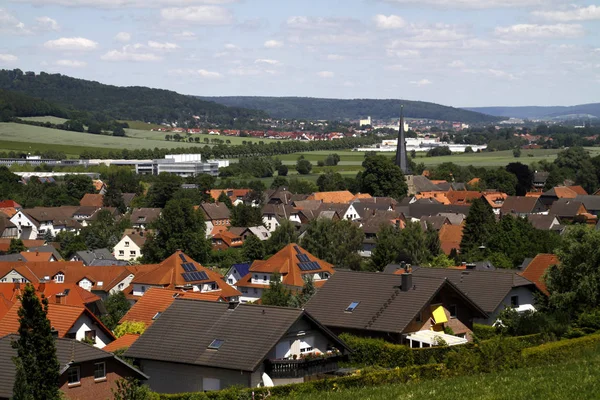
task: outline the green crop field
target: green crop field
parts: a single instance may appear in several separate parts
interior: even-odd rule
[[[218,139],[225,141],[229,140],[231,145],[241,145],[245,142],[252,142],[256,143],[263,141],[266,143],[270,143],[271,139],[264,139],[245,137],[237,137],[213,135],[201,134],[191,134],[192,138],[200,137],[198,145],[206,145],[205,139],[209,140],[209,145],[212,145],[211,140]],[[135,129],[125,129],[126,135],[133,138],[153,140],[165,142],[165,136],[169,135],[173,136],[175,133],[164,132]],[[180,133],[181,137],[186,137],[186,133]],[[173,144],[178,142],[169,142]]]
[[[152,129],[156,129],[164,127],[161,125],[139,121],[125,120],[121,121],[118,122],[124,122],[128,124],[129,128],[137,130],[144,130],[149,131]]]
[[[436,380],[349,390],[290,396],[285,399],[306,400],[341,400],[350,399],[373,400],[391,400],[402,399],[421,400],[444,399],[487,400],[529,400],[533,399],[556,400],[577,400],[598,399],[600,395],[600,380],[597,372],[600,367],[600,352],[596,350],[581,358],[555,365],[547,365],[491,374],[481,374],[470,376]]]
[[[67,119],[51,116],[39,116],[37,117],[21,117],[20,119],[28,121],[45,122],[49,122],[53,124],[61,124],[67,121]]]

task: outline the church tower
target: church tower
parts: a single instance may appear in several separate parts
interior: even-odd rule
[[[405,176],[411,174],[408,164],[405,139],[404,122],[403,105],[401,105],[399,127],[399,132],[398,136],[396,157],[395,160],[395,164],[399,166]]]

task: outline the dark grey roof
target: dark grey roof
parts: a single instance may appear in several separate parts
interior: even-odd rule
[[[380,230],[382,226],[392,225],[391,221],[401,216],[397,211],[373,210],[372,213],[367,214],[363,217],[361,229],[368,234],[376,234]]]
[[[12,254],[8,254],[0,255],[0,261],[4,262],[8,262],[25,261],[24,257],[19,253],[14,253]]]
[[[513,287],[527,286],[531,286],[532,290],[535,288],[535,284],[519,275],[513,270],[502,270],[498,269],[493,271],[475,270],[443,269],[419,267],[412,270],[415,277],[434,277],[440,279],[447,278],[460,289],[480,307],[488,313],[493,313]]]
[[[534,228],[542,230],[550,230],[554,221],[557,217],[555,214],[549,214],[545,215],[541,214],[527,214],[527,218]]]
[[[122,196],[124,204],[127,207],[129,207],[133,199],[135,198],[136,194],[134,193],[122,193]]]
[[[534,175],[533,182],[538,183],[545,183],[549,176],[549,172],[541,171],[543,172],[535,172]]]
[[[462,182],[453,182],[451,185],[452,190],[459,191],[466,191],[467,189],[466,184]]]
[[[562,198],[562,199],[555,200],[550,208],[549,213],[555,214],[560,218],[571,218],[577,215],[580,208],[583,204],[583,202],[572,199],[568,199]]]
[[[420,220],[421,226],[423,230],[426,230],[428,225],[429,226],[434,230],[439,231],[444,224],[448,224],[451,222],[444,216],[437,215],[433,216],[423,216]]]
[[[202,203],[200,206],[206,216],[208,220],[214,220],[229,219],[231,214],[229,209],[225,203]]]
[[[240,304],[233,310],[229,310],[229,303],[181,299],[175,299],[171,306],[165,311],[125,353],[126,357],[199,365],[243,371],[254,371],[297,320],[305,318],[315,326],[319,328],[343,349],[347,348],[338,338],[321,325],[302,309]],[[222,346],[217,350],[207,349],[211,342],[216,339],[224,340]]]
[[[518,268],[520,271],[524,271],[527,267],[533,260],[532,256],[527,258],[525,258],[522,263]]]
[[[535,208],[541,206],[541,203],[539,203],[539,198],[535,197],[517,196],[508,196],[505,200],[501,208],[501,212],[503,215],[513,213],[530,213],[534,212]]]
[[[381,203],[371,203],[355,202],[351,204],[357,212],[360,218],[365,218],[369,213],[373,213],[374,210],[386,211],[391,209],[390,203],[379,202]]]
[[[133,225],[140,224],[148,224],[152,222],[158,218],[162,212],[162,208],[137,208],[132,211],[130,219]]]
[[[81,251],[77,251],[76,256],[87,266],[92,265],[96,261],[105,261],[95,265],[114,265],[113,261],[118,261],[109,250],[105,248],[100,249]],[[103,263],[107,261],[109,263]]]
[[[447,218],[451,225],[461,225],[463,221],[464,221],[466,217],[464,214],[458,213],[445,212],[441,212],[436,215],[441,216]]]
[[[428,200],[426,199],[421,199],[409,205],[405,211],[402,207],[397,207],[396,210],[404,214],[414,218],[420,219],[424,216],[430,216],[437,215],[441,213],[449,213],[462,214],[466,217],[469,213],[470,205],[452,205],[436,204],[432,202],[421,202],[421,200]]]
[[[60,372],[63,373],[68,369],[69,363],[80,363],[89,361],[102,360],[114,358],[127,368],[133,372],[133,375],[140,379],[148,379],[148,377],[137,369],[121,360],[117,357],[110,353],[88,344],[76,340],[63,338],[58,338],[55,343],[57,356],[60,366]],[[11,347],[11,341],[17,341],[20,336],[11,334],[0,338],[0,398],[11,398],[15,375],[15,367],[11,357],[17,356],[17,351]]]
[[[448,286],[459,295],[464,296],[461,292],[447,280],[442,278],[413,275],[412,282],[414,286],[407,291],[400,290],[403,276],[379,273],[338,270],[317,292],[305,306],[306,310],[325,325],[329,327],[384,332],[402,333],[408,325],[424,307],[428,305],[433,298],[444,286]],[[346,308],[353,302],[360,302],[353,312],[345,312]],[[473,304],[474,311],[483,317],[488,317],[483,311]],[[471,301],[465,297],[465,301]]]
[[[575,199],[575,200],[580,201],[584,204],[585,208],[590,212],[595,212],[600,211],[600,196],[590,195],[578,195]]]
[[[436,191],[441,190],[438,186],[432,183],[427,177],[420,175],[415,175],[412,179],[412,183],[414,186],[417,193],[422,192]]]

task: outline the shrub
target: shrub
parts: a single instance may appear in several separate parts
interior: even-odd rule
[[[488,325],[478,324],[474,324],[473,327],[473,333],[476,338],[480,340],[484,340],[491,339],[497,336],[498,334],[496,328]]]
[[[542,365],[576,357],[589,352],[592,349],[596,349],[600,347],[600,334],[597,334],[573,339],[569,339],[543,344],[539,346],[524,349],[522,353],[524,361],[528,365]]]
[[[600,309],[593,309],[595,310],[585,312],[579,315],[577,322],[577,326],[581,328],[587,328],[591,329],[595,331],[600,330]]]
[[[365,366],[379,366],[387,368],[410,366],[414,363],[411,349],[407,346],[394,344],[387,342],[382,339],[362,338],[357,337],[347,334],[343,334],[339,337],[346,342],[353,351],[350,357],[351,364]]]

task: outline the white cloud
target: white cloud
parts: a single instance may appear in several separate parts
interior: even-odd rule
[[[577,24],[561,24],[549,25],[527,24],[520,24],[504,27],[497,27],[495,30],[495,35],[507,38],[536,38],[540,39],[553,38],[571,38],[583,36],[584,32],[583,27]]]
[[[441,8],[454,9],[482,9],[505,8],[520,8],[544,5],[542,4],[552,3],[553,0],[381,0],[388,3],[401,5],[408,4],[424,5],[433,6]]]
[[[168,22],[179,23],[189,22],[195,25],[227,25],[233,23],[234,20],[233,15],[229,9],[217,6],[197,6],[178,8],[165,8],[161,10],[162,19]]]
[[[348,18],[324,17],[291,16],[286,21],[287,27],[299,30],[319,30],[334,29],[338,30],[352,24],[356,24],[361,23],[357,20]]]
[[[255,67],[249,67],[243,66],[241,67],[233,68],[228,71],[229,75],[240,76],[254,76],[259,75],[263,73],[263,70],[259,68]]]
[[[31,31],[25,27],[25,24],[20,21],[13,15],[8,12],[8,10],[0,8],[0,32],[8,34],[21,35],[26,35],[31,34]]]
[[[196,34],[194,32],[188,31],[184,31],[173,35],[175,36],[174,37],[180,40],[192,40],[196,38]]]
[[[14,55],[10,54],[4,54],[0,53],[0,63],[7,63],[5,64],[12,63],[18,61],[18,57]]]
[[[409,69],[407,68],[401,64],[392,64],[394,65],[389,65],[384,67],[385,70],[394,71],[401,71]]]
[[[282,41],[274,40],[268,40],[264,42],[264,47],[267,48],[279,48],[283,47],[284,43]]]
[[[484,68],[482,69],[463,69],[463,72],[467,73],[483,75],[493,78],[504,80],[514,80],[518,78],[513,74],[502,70],[491,68]]]
[[[169,7],[180,7],[194,5],[218,5],[229,4],[238,2],[238,0],[13,0],[14,2],[27,3],[37,5],[57,5],[71,7],[110,8],[148,8]]]
[[[80,37],[73,37],[71,38],[61,38],[45,42],[44,47],[51,50],[70,51],[87,51],[95,49],[98,47],[98,43],[89,39],[84,38]]]
[[[163,43],[154,41],[148,41],[148,45],[151,49],[164,50],[174,50],[179,48],[178,44],[166,42]]]
[[[386,16],[387,15],[377,14],[373,19],[375,26],[379,29],[396,29],[403,28],[406,24],[405,20],[401,17],[396,15],[392,15]]]
[[[240,47],[236,45],[231,43],[226,43],[224,47],[228,50],[236,51],[240,50]]]
[[[317,73],[318,76],[322,78],[332,78],[336,75],[333,72],[329,71],[321,71]]]
[[[448,64],[448,67],[455,68],[463,68],[465,67],[465,63],[463,61],[459,60],[454,60]]]
[[[146,62],[150,62],[159,61],[163,58],[153,53],[138,51],[144,48],[144,46],[140,44],[135,44],[133,45],[128,45],[124,46],[121,50],[112,50],[108,52],[101,56],[101,60],[119,62],[123,61]]]
[[[62,59],[64,60],[57,60],[54,64],[54,65],[67,67],[74,68],[79,68],[87,66],[87,63],[82,61],[74,60]]]
[[[420,79],[422,80],[414,81],[410,81],[410,83],[419,86],[424,86],[432,84],[432,83],[430,80],[426,79]]]
[[[216,72],[208,71],[204,69],[174,69],[169,71],[169,75],[186,76],[191,76],[198,77],[206,79],[219,79],[224,76],[220,73]]]
[[[276,60],[270,59],[258,59],[254,61],[256,62],[254,63],[261,64],[278,65],[280,64],[280,62]]]
[[[415,50],[409,49],[405,50],[387,49],[386,52],[389,57],[408,58],[420,57],[420,52],[419,50]]]
[[[35,28],[39,30],[58,31],[60,30],[60,26],[57,22],[57,21],[47,16],[44,16],[36,18],[37,23]]]
[[[600,20],[600,6],[590,5],[587,7],[576,7],[562,11],[537,11],[533,12],[533,15],[549,20],[558,22],[579,21]]]
[[[127,32],[120,32],[116,34],[114,38],[116,41],[123,42],[123,43],[128,42],[131,40],[131,34]]]
[[[345,59],[346,57],[341,55],[335,54],[328,54],[326,58],[331,61],[340,61]]]

